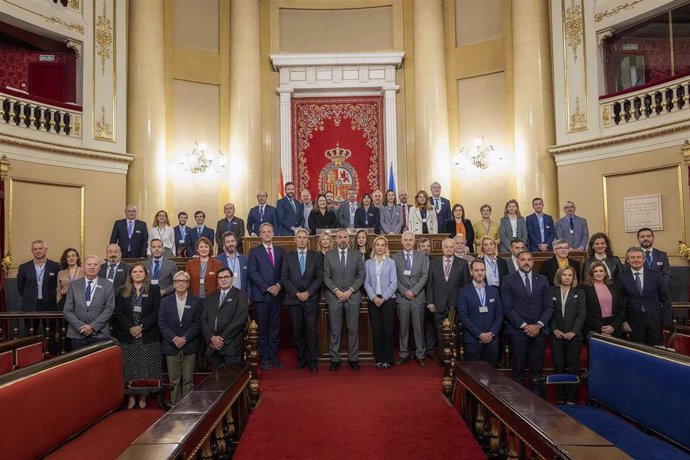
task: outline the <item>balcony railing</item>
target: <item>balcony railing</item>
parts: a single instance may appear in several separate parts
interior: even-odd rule
[[[82,116],[81,107],[74,104],[74,108],[69,108],[69,103],[63,106],[30,99],[13,94],[8,94],[9,91],[4,90],[0,92],[0,123],[36,131],[70,137],[81,138]]]
[[[620,125],[624,125],[654,118],[680,111],[688,111],[690,107],[690,75],[680,79],[650,87],[640,90],[600,100],[600,110],[601,126],[605,128]]]

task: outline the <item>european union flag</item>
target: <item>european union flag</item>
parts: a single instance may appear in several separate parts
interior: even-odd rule
[[[388,185],[388,189],[393,191],[397,193],[396,191],[396,187],[395,182],[393,171],[393,166],[391,162],[390,167],[389,178]]]

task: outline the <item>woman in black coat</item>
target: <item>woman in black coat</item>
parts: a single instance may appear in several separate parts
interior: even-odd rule
[[[626,308],[623,297],[616,284],[611,280],[605,262],[597,261],[590,265],[587,275],[584,289],[586,300],[587,313],[585,324],[585,336],[591,331],[619,337],[623,336],[622,324],[625,319]]]
[[[356,209],[354,220],[354,224],[356,228],[373,228],[376,234],[380,234],[381,230],[380,223],[380,212],[378,208],[372,205],[372,200],[369,193],[364,193],[361,200],[361,206]]]

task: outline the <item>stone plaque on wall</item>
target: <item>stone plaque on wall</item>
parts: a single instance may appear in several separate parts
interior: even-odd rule
[[[624,198],[625,232],[636,232],[641,228],[646,227],[655,231],[663,229],[661,194],[649,195]]]

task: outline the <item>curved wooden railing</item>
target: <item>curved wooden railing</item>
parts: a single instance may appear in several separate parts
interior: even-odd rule
[[[77,138],[81,138],[82,132],[82,112],[80,106],[69,104],[60,104],[41,101],[37,98],[29,98],[28,95],[24,96],[10,89],[2,89],[0,93],[0,123],[7,125],[45,133]]]

